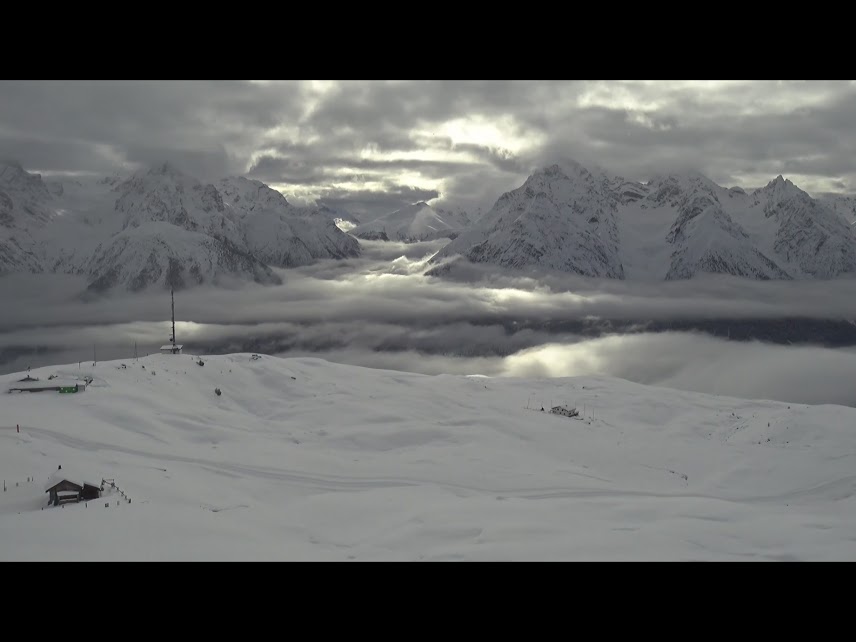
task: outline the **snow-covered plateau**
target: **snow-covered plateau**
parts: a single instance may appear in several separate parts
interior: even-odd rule
[[[641,385],[606,377],[533,379],[411,374],[335,364],[317,359],[244,354],[205,356],[159,354],[138,359],[46,367],[0,377],[0,470],[6,490],[0,494],[0,560],[844,560],[856,558],[855,408],[830,405],[812,406],[760,400],[751,401]],[[60,465],[71,476],[105,482],[102,498],[50,507],[45,487]],[[43,382],[92,380],[84,392],[5,392],[27,375]],[[550,414],[553,405],[579,409],[578,418]]]

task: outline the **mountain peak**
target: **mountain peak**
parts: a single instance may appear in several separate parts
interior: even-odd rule
[[[766,185],[761,191],[772,195],[777,199],[788,196],[799,195],[809,196],[791,181],[785,178],[780,174]]]
[[[172,163],[167,161],[160,164],[152,166],[147,173],[150,175],[160,175],[174,177],[182,177],[186,175],[177,167]]]
[[[22,165],[18,161],[9,159],[7,160],[0,160],[0,168],[8,167],[19,172],[24,172]]]
[[[793,182],[788,179],[786,179],[780,174],[768,183],[767,187],[790,186],[794,186]]]
[[[563,159],[548,165],[535,172],[536,175],[541,174],[549,176],[563,175],[569,177],[588,177],[593,175],[593,172],[584,165],[573,159]]]
[[[6,190],[13,190],[21,197],[31,201],[39,201],[43,199],[50,199],[51,195],[40,174],[27,172],[17,161],[2,161],[0,165],[0,184]]]
[[[28,181],[41,181],[41,175],[36,173],[30,173],[25,170],[19,162],[12,160],[0,161],[0,180],[6,183]]]
[[[654,175],[647,183],[648,186],[652,186],[661,185],[665,183],[670,183],[682,185],[699,184],[718,187],[718,185],[705,175],[699,171],[694,169],[686,169],[663,174]]]

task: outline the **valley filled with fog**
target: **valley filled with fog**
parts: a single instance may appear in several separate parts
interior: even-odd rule
[[[856,330],[856,280],[845,278],[826,281],[753,281],[719,274],[669,282],[631,282],[554,273],[517,271],[473,265],[468,272],[451,278],[427,277],[428,261],[449,239],[412,244],[361,240],[362,257],[342,260],[322,260],[308,266],[276,270],[283,284],[274,286],[236,282],[233,287],[198,287],[176,293],[176,339],[192,354],[255,352],[285,356],[314,356],[340,363],[428,374],[479,374],[493,376],[553,377],[604,374],[643,383],[716,394],[807,403],[856,404],[852,382],[856,376]],[[56,363],[133,358],[154,352],[169,339],[170,300],[168,290],[81,296],[86,286],[80,277],[51,274],[14,274],[0,277],[0,295],[5,303],[0,320],[0,374]]]

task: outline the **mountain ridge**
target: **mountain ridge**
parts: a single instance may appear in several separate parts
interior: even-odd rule
[[[122,177],[116,176],[87,181],[44,181],[40,175],[27,173],[18,163],[0,164],[0,274],[14,272],[55,272],[85,275],[88,289],[98,292],[119,288],[136,291],[155,286],[178,288],[235,278],[267,285],[282,282],[271,268],[303,266],[318,259],[338,259],[360,256],[360,243],[337,227],[330,213],[318,208],[293,207],[282,194],[260,182],[240,177],[228,177],[206,184],[165,162]]]
[[[724,188],[697,171],[657,175],[646,183],[632,182],[597,167],[591,170],[574,161],[553,164],[533,172],[520,187],[500,195],[493,207],[430,260],[435,266],[427,274],[437,276],[455,269],[456,260],[493,264],[511,268],[557,270],[586,276],[636,280],[668,280],[692,278],[702,273],[729,274],[758,280],[815,278],[828,279],[856,273],[856,236],[846,216],[826,205],[826,200],[813,198],[781,175],[750,193],[738,187]],[[839,202],[838,210],[846,210],[849,203]]]

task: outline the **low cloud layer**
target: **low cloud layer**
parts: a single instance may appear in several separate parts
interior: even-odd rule
[[[198,288],[176,294],[177,337],[192,352],[261,352],[297,356],[319,356],[342,362],[434,374],[445,373],[523,376],[611,375],[641,382],[729,395],[821,403],[854,403],[850,385],[856,375],[856,351],[822,346],[856,346],[856,281],[847,279],[827,282],[754,282],[726,277],[662,283],[631,283],[556,275],[534,278],[499,270],[477,275],[468,282],[425,277],[426,261],[445,241],[416,244],[364,242],[364,258],[343,261],[324,261],[304,268],[282,271],[283,285],[274,287]],[[36,365],[90,360],[125,359],[155,351],[170,337],[168,292],[115,296],[83,303],[78,296],[84,282],[75,277],[59,275],[14,275],[0,278],[0,299],[9,302],[0,313],[0,371],[9,372]],[[727,341],[725,337],[760,338],[780,344]]]
[[[5,158],[17,160],[33,172],[107,174],[167,160],[204,180],[234,173],[264,180],[298,202],[314,201],[345,207],[366,221],[416,200],[437,199],[437,204],[489,208],[503,192],[517,188],[534,168],[565,158],[602,166],[634,180],[646,180],[658,172],[697,169],[723,185],[762,186],[780,172],[811,193],[856,191],[856,129],[852,128],[856,83],[849,81],[289,81],[260,82],[187,81],[1,81],[0,86],[0,148]]]

